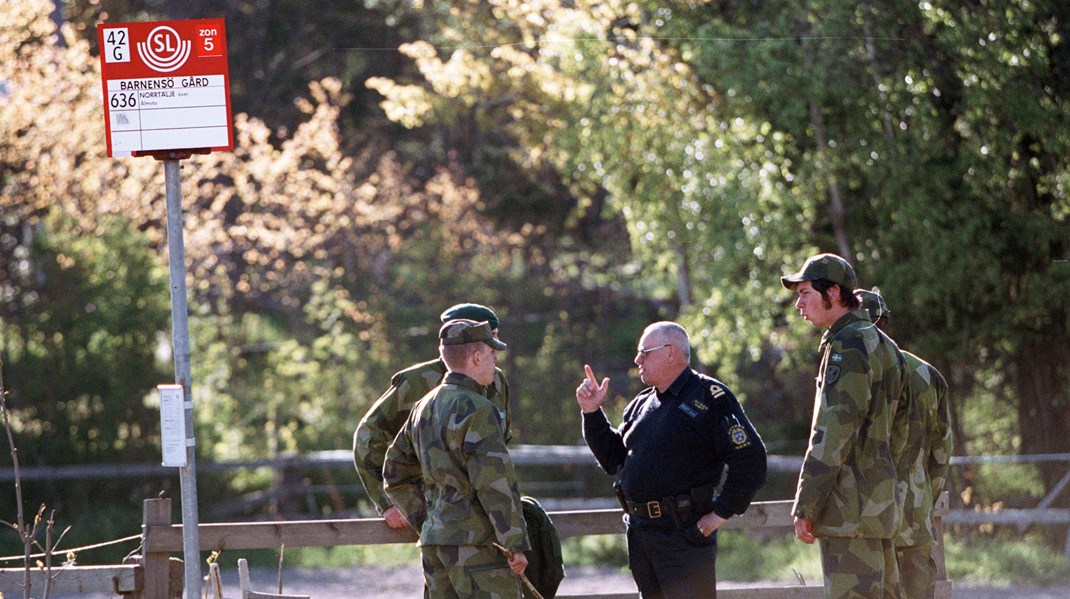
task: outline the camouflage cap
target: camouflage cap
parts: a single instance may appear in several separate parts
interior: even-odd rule
[[[507,345],[493,337],[491,325],[486,321],[478,322],[468,319],[455,319],[447,322],[440,329],[439,335],[442,345],[455,345],[482,342],[499,351],[507,349]]]
[[[441,322],[445,323],[451,320],[460,319],[466,319],[478,322],[488,321],[492,330],[499,328],[500,322],[495,313],[489,308],[480,304],[468,303],[463,303],[452,306],[440,315]]]
[[[859,290],[855,291],[855,295],[859,298],[862,308],[868,312],[871,320],[875,322],[882,317],[890,317],[891,312],[884,299],[876,288],[872,290]]]
[[[846,260],[837,255],[829,253],[824,253],[813,256],[806,261],[802,269],[797,273],[781,277],[782,284],[787,288],[793,290],[798,283],[822,279],[832,282],[847,290],[854,290],[857,286],[857,278],[853,268]]]

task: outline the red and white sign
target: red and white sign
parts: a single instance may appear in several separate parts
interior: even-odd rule
[[[223,18],[175,21],[102,24],[97,27],[104,91],[104,105],[109,157],[135,156],[166,150],[231,150],[233,146],[226,37]]]

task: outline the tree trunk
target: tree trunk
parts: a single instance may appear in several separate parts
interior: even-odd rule
[[[829,213],[839,255],[850,261],[854,261],[847,235],[845,209],[842,192],[835,171],[835,167],[831,164],[824,120],[819,99],[811,98],[809,104],[811,123],[814,133],[816,151],[818,155],[825,157],[818,162],[824,165],[823,169],[827,172],[829,196]],[[806,66],[808,72],[813,72],[816,67],[813,63],[813,48],[809,48],[810,42],[809,38],[804,37],[803,41]]]
[[[1019,431],[1022,439],[1021,452],[1025,454],[1070,453],[1070,437],[1066,433],[1070,428],[1070,374],[1066,369],[1070,361],[1070,338],[1064,326],[1055,325],[1045,332],[1028,340],[1016,354],[1014,378],[1019,410]],[[1046,493],[1050,492],[1070,466],[1065,461],[1040,463],[1040,474]],[[1051,505],[1061,507],[1070,507],[1070,493],[1065,492]]]

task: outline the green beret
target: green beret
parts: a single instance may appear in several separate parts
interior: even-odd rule
[[[495,313],[490,309],[482,305],[471,303],[461,303],[453,306],[441,314],[440,318],[443,323],[451,320],[460,319],[467,319],[477,322],[481,322],[485,321],[489,323],[492,330],[499,328],[500,322]]]

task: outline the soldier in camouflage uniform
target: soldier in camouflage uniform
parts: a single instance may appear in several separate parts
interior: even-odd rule
[[[802,317],[818,327],[828,327],[821,339],[822,356],[818,376],[810,443],[802,466],[793,511],[797,539],[809,544],[819,539],[826,598],[889,599],[899,596],[899,575],[894,547],[900,509],[895,468],[890,445],[892,421],[903,384],[903,358],[897,346],[871,323],[853,292],[858,282],[852,266],[834,254],[819,254],[807,260],[800,272],[780,278],[783,285],[799,294],[795,305]]]
[[[493,336],[489,323],[452,319],[440,329],[440,354],[448,370],[445,380],[417,403],[387,453],[383,471],[386,492],[418,532],[425,580],[425,597],[440,598],[482,597],[521,598],[520,578],[528,562],[524,553],[529,547],[517,480],[504,437],[504,426],[499,409],[486,398],[486,388],[494,379],[497,352],[507,346]],[[494,542],[510,552],[507,558],[500,553]]]
[[[353,444],[354,464],[371,500],[390,528],[403,528],[406,524],[401,514],[383,490],[382,468],[387,448],[403,425],[412,408],[429,391],[440,383],[446,373],[446,366],[440,358],[414,365],[395,374],[392,378],[390,388],[372,405],[355,430]],[[479,304],[463,303],[448,308],[441,316],[442,323],[455,319],[466,319],[489,322],[494,336],[498,336],[499,320],[493,311]],[[510,441],[509,385],[501,369],[496,369],[494,380],[488,388],[488,396],[501,413],[504,424],[506,442]]]
[[[910,352],[902,351],[907,367],[906,385],[893,424],[892,450],[895,458],[900,491],[905,499],[899,531],[895,539],[897,559],[902,581],[902,594],[905,599],[930,599],[935,595],[936,565],[932,555],[936,539],[933,509],[944,488],[952,447],[952,440],[946,380],[934,367]],[[881,295],[875,291],[858,290],[856,294],[873,323],[884,332],[890,317],[890,311]]]

